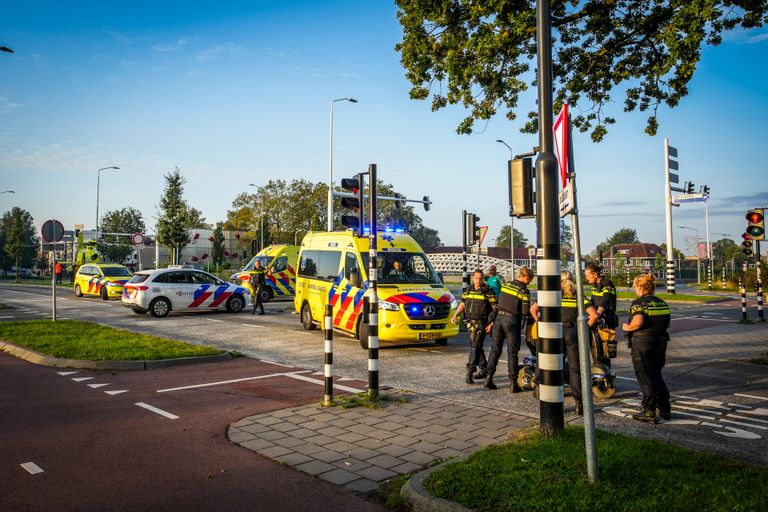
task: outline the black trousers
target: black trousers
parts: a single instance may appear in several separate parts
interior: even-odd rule
[[[256,311],[256,309],[260,309],[261,312],[264,313],[264,309],[261,298],[261,293],[263,285],[259,286],[254,286],[254,296],[253,301],[254,305],[253,307],[253,311]]]
[[[573,398],[577,401],[582,401],[580,364],[578,341],[577,326],[569,327],[563,326],[563,336],[566,354],[568,361],[568,372],[570,387]]]
[[[658,410],[663,413],[668,413],[671,409],[669,392],[662,375],[662,370],[665,366],[666,358],[667,340],[658,338],[633,336],[631,352],[635,374],[643,396],[642,403],[642,408],[652,411]]]
[[[467,369],[473,371],[477,368],[484,370],[488,367],[483,345],[486,334],[485,329],[487,325],[483,320],[479,319],[469,320],[467,328],[469,339],[469,354],[468,358]]]
[[[513,316],[497,315],[494,321],[492,332],[493,341],[490,353],[487,371],[490,376],[494,375],[502,350],[505,339],[507,342],[507,349],[508,371],[511,383],[515,381],[518,370],[518,355],[521,344],[521,324],[519,315]]]

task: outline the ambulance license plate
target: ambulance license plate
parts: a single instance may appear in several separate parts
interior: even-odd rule
[[[435,339],[439,339],[443,337],[442,333],[434,332],[428,332],[426,333],[419,333],[418,339],[421,340]]]

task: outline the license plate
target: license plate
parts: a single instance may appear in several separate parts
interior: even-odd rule
[[[442,333],[434,332],[432,333],[419,333],[418,338],[420,340],[435,339],[439,339],[443,337]]]

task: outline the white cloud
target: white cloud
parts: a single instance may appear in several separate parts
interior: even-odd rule
[[[221,54],[227,52],[232,53],[240,50],[243,48],[236,46],[234,43],[228,42],[221,45],[217,45],[201,52],[196,56],[196,60],[200,63],[208,62],[217,58]]]
[[[762,42],[768,40],[768,33],[764,33],[762,34],[752,35],[745,40],[744,39],[743,44],[754,44]]]
[[[16,102],[4,97],[0,96],[0,113],[6,113],[21,107],[24,106],[20,103]]]
[[[152,50],[157,53],[166,53],[179,51],[187,45],[189,41],[187,38],[181,38],[171,43],[165,43],[156,45],[152,47]]]

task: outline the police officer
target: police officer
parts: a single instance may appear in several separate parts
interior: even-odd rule
[[[486,333],[490,332],[493,324],[497,302],[494,294],[490,287],[484,282],[483,272],[479,269],[474,271],[472,281],[472,286],[463,293],[461,302],[451,320],[453,324],[457,323],[458,315],[463,312],[467,323],[470,344],[466,378],[466,384],[474,384],[473,375],[478,366],[481,371],[474,377],[483,378],[487,375],[486,370],[487,362],[483,346]]]
[[[251,285],[254,291],[253,301],[253,307],[252,314],[256,314],[256,308],[260,309],[260,315],[264,315],[265,313],[261,298],[261,293],[266,283],[266,279],[267,269],[263,268],[258,258],[254,263],[254,267],[251,272],[251,278],[250,276]]]
[[[623,324],[622,328],[630,340],[632,360],[637,380],[643,396],[641,410],[632,416],[635,420],[653,423],[658,421],[656,413],[657,408],[661,418],[667,420],[671,419],[670,394],[661,373],[665,365],[667,344],[669,340],[670,311],[668,305],[662,300],[654,296],[655,286],[655,277],[651,274],[641,274],[634,278],[634,290],[638,298],[630,306],[630,322]]]
[[[507,348],[508,370],[510,381],[510,392],[516,393],[522,390],[516,383],[518,368],[518,354],[521,342],[522,318],[530,315],[530,293],[527,286],[532,280],[534,275],[533,271],[527,267],[521,267],[518,271],[518,277],[510,283],[503,283],[498,303],[498,307],[492,330],[493,341],[487,370],[488,374],[484,386],[489,389],[496,389],[493,378],[501,353],[503,344],[507,340]]]
[[[563,337],[568,363],[568,373],[571,391],[575,404],[575,415],[583,415],[580,365],[577,322],[578,313],[576,292],[572,273],[564,269],[561,273],[561,287],[562,291],[561,306],[561,315],[563,331]],[[590,328],[598,319],[597,312],[590,302],[584,298],[585,310],[588,316],[588,324]]]
[[[599,318],[603,320],[607,328],[616,329],[618,325],[618,317],[616,313],[617,307],[617,295],[615,286],[610,279],[602,276],[602,268],[594,263],[590,263],[585,268],[585,277],[591,285],[591,301],[593,306],[597,312]],[[607,354],[603,354],[601,362],[610,368],[611,362]],[[592,333],[596,343],[600,344],[599,336],[595,330]]]

